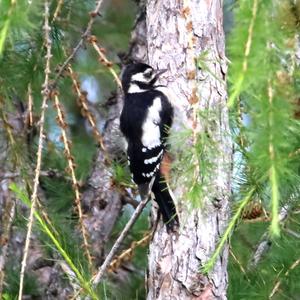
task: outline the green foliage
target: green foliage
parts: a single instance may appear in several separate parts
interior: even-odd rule
[[[299,118],[297,117],[299,93],[297,85],[299,81],[299,72],[296,66],[296,53],[299,41],[297,35],[299,27],[299,15],[295,14],[295,9],[299,3],[293,4],[289,1],[264,1],[256,0],[250,1],[242,0],[235,5],[235,24],[228,41],[228,50],[230,62],[229,75],[229,87],[230,91],[228,105],[231,109],[231,126],[235,149],[234,182],[234,205],[237,209],[230,219],[229,223],[212,256],[204,266],[203,270],[208,273],[213,267],[220,254],[225,243],[229,239],[234,228],[241,218],[244,208],[250,201],[259,199],[263,204],[265,211],[271,219],[269,230],[272,238],[277,237],[276,243],[281,243],[280,230],[279,209],[284,206],[291,208],[299,201],[299,154],[297,150],[300,148],[299,129]],[[261,279],[266,276],[271,276],[270,269],[259,270],[251,279],[255,279],[256,291],[252,290],[253,294],[246,296],[250,285],[240,278],[246,288],[244,293],[232,293],[232,299],[251,299],[259,297],[266,299],[275,280],[267,288]],[[282,266],[285,270],[292,261],[290,256]],[[274,267],[272,276],[278,276],[279,269]],[[238,251],[244,251],[238,247]],[[231,272],[231,276],[236,276]]]
[[[80,285],[85,291],[92,299],[98,299],[98,298],[89,281],[89,278],[85,278],[85,276],[82,272],[81,266],[77,267],[72,258],[59,240],[60,235],[57,233],[57,229],[53,228],[53,224],[47,224],[47,220],[45,220],[40,213],[36,209],[34,215],[39,224],[40,228],[48,237],[51,241],[58,252],[64,259],[70,268],[74,273]],[[31,202],[27,195],[23,191],[18,188],[16,184],[11,184],[10,188],[23,203],[29,207],[31,207]],[[68,249],[72,249],[70,243]]]
[[[12,260],[7,263],[6,270],[6,281],[10,283],[9,284],[5,290],[5,293],[3,294],[1,299],[6,300],[10,300],[17,299],[18,292],[19,288],[19,280],[20,274],[19,270],[15,268],[15,262],[16,261]],[[31,295],[34,297],[38,297],[40,293],[40,288],[36,279],[32,274],[28,274],[28,271],[25,275],[24,282],[24,294]]]
[[[197,131],[196,134],[190,129],[181,130],[180,132],[172,132],[169,141],[171,145],[171,149],[176,155],[176,161],[172,165],[175,175],[180,174],[179,178],[175,180],[177,185],[180,180],[182,185],[186,186],[186,191],[185,199],[189,201],[193,208],[201,207],[203,203],[203,197],[212,190],[211,181],[213,174],[214,160],[218,155],[218,150],[212,138],[213,134],[214,126],[217,117],[217,113],[211,110],[204,110],[202,111],[198,111],[198,117],[203,123],[203,127],[201,131]],[[183,150],[182,152],[182,145],[190,145]]]
[[[8,48],[16,46],[13,44],[21,38],[26,38],[27,35],[31,33],[34,27],[32,20],[30,21],[29,15],[34,16],[37,8],[39,5],[36,4],[28,5],[28,1],[24,0],[19,1],[13,0],[4,0],[0,2],[0,62],[2,57],[3,51],[5,47],[5,43],[8,42],[9,43]]]
[[[258,266],[254,268],[250,264],[250,260],[253,254],[253,250],[259,242],[260,237],[268,228],[266,223],[255,223],[253,224],[241,224],[231,239],[231,248],[238,262],[230,254],[229,269],[229,282],[228,299],[232,300],[239,299],[268,299],[277,282],[281,282],[280,287],[271,299],[279,300],[284,299],[296,299],[300,292],[298,282],[300,271],[299,265],[294,269],[290,270],[288,275],[284,275],[291,267],[293,263],[299,259],[299,254],[297,250],[299,247],[299,239],[287,233],[283,232],[280,237],[273,241],[271,249],[263,258]],[[295,215],[287,221],[286,226],[294,229],[298,226],[299,217]],[[245,272],[240,271],[242,266]]]
[[[292,269],[285,275],[297,258],[298,240],[287,233],[286,228],[298,233],[298,215],[289,218],[279,237],[278,210],[285,205],[297,209],[299,200],[299,121],[296,117],[299,112],[300,72],[295,51],[299,29],[300,1],[240,0],[234,5],[235,23],[228,41],[229,73],[229,101],[232,135],[236,152],[235,157],[233,211],[228,226],[220,240],[215,252],[202,271],[209,272],[213,267],[225,243],[230,239],[232,250],[240,264],[231,255],[229,267],[229,299],[266,299],[279,279],[282,285],[273,299],[296,299],[300,293],[298,282],[300,268]],[[78,221],[73,208],[74,194],[69,176],[65,171],[66,163],[55,120],[56,114],[49,103],[46,120],[47,143],[44,148],[42,171],[55,170],[59,176],[41,176],[40,185],[47,200],[44,204],[52,225],[46,222],[40,210],[35,213],[36,223],[34,230],[43,246],[47,257],[60,256],[76,274],[76,281],[91,298],[110,299],[145,299],[144,272],[146,266],[146,249],[141,247],[137,249],[132,261],[133,273],[128,280],[120,285],[111,275],[101,285],[97,291],[93,290],[89,281],[91,277],[82,249],[73,245],[81,245],[81,239],[78,233]],[[33,89],[33,117],[38,118],[41,101],[41,86],[44,80],[45,51],[43,29],[43,2],[37,1],[17,0],[0,0],[0,105],[1,120],[8,114],[20,115],[19,106],[27,106],[29,83]],[[173,134],[171,140],[172,151],[180,154],[173,167],[176,184],[185,184],[187,192],[185,197],[191,204],[191,209],[202,207],[204,196],[210,192],[215,159],[220,154],[213,140],[215,123],[219,113],[206,109],[198,113],[202,128],[196,135],[189,129]],[[65,0],[58,18],[52,21],[58,1],[51,1],[50,16],[52,45],[51,78],[55,78],[55,67],[63,61],[78,41],[89,19],[89,13],[94,7],[94,1]],[[65,76],[58,83],[62,105],[66,113],[68,125],[67,132],[71,142],[78,180],[84,181],[89,174],[93,156],[97,150],[95,142],[86,130],[69,78]],[[134,4],[126,1],[114,1],[96,20],[91,32],[98,37],[100,46],[106,48],[108,59],[118,62],[118,54],[126,50],[135,11]],[[106,68],[99,64],[97,55],[87,43],[76,56],[72,65],[81,80],[89,76],[97,80],[100,92],[97,96],[101,104],[115,88],[115,84]],[[31,181],[30,164],[34,164],[37,140],[34,128],[31,136],[11,143],[11,155],[8,159],[20,166],[22,177],[28,186]],[[271,227],[273,239],[271,251],[263,258],[257,268],[248,270],[247,265],[260,236]],[[268,216],[272,217],[272,223],[244,224],[241,220],[245,207],[252,201],[257,199],[262,202]],[[6,268],[4,299],[14,299],[18,292],[19,272],[16,268],[16,262],[10,260]],[[122,187],[132,187],[127,166],[120,162],[113,162],[114,183]],[[123,245],[124,250],[134,241],[141,238],[147,229],[149,210],[146,210]],[[40,290],[35,279],[26,275],[24,292],[33,297],[40,297]],[[108,249],[126,223],[132,211],[128,209],[119,220],[107,245]],[[196,60],[196,64],[203,71],[220,81],[208,67],[208,52],[203,52]],[[25,231],[26,220],[22,212],[18,212],[13,224],[20,231]],[[15,186],[14,191],[29,208],[30,204],[27,194]],[[105,106],[97,103],[95,108],[100,112],[101,122],[107,112]],[[246,269],[245,273],[241,271],[241,265]]]
[[[230,55],[231,63],[229,72],[230,90],[229,106],[233,105],[233,101],[239,98],[232,113],[238,118],[246,117],[250,120],[244,124],[239,119],[233,126],[239,127],[239,133],[243,135],[247,148],[241,145],[240,140],[237,139],[237,147],[241,152],[246,162],[246,167],[251,170],[252,179],[265,186],[261,197],[266,204],[272,206],[272,222],[270,227],[272,234],[279,235],[279,222],[278,218],[279,206],[287,202],[296,191],[299,183],[298,170],[299,166],[290,155],[299,148],[299,139],[296,135],[300,128],[299,120],[294,117],[296,108],[294,102],[298,98],[294,88],[295,74],[291,65],[295,55],[296,42],[295,38],[297,30],[295,25],[291,21],[289,27],[285,21],[289,16],[282,18],[281,11],[289,6],[289,1],[256,1],[241,1],[236,9],[236,25],[233,30],[228,46]],[[281,198],[281,194],[285,194],[285,199]],[[243,115],[238,115],[241,108]],[[289,186],[289,194],[285,188]]]
[[[114,161],[112,164],[113,175],[115,184],[122,187],[133,187],[134,189],[134,185],[132,183],[132,181],[130,171],[127,165],[127,162],[118,161]]]

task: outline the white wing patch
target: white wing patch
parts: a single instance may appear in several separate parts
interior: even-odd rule
[[[162,100],[158,97],[154,99],[152,106],[149,107],[147,116],[146,117],[145,121],[142,128],[143,129],[142,142],[143,146],[149,149],[155,148],[161,144],[160,135],[160,130],[159,126],[160,120],[160,112],[162,108],[161,101]]]
[[[163,153],[163,150],[161,150],[159,154],[156,156],[149,159],[145,159],[144,162],[146,164],[151,164],[156,162],[160,158]]]
[[[148,173],[142,173],[142,176],[148,178],[152,177],[159,168],[160,166],[160,164],[158,164],[152,172]]]

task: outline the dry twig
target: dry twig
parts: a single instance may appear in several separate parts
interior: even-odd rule
[[[43,99],[41,109],[41,115],[39,123],[40,128],[39,133],[38,147],[37,154],[37,160],[33,185],[33,191],[31,197],[31,204],[30,213],[27,225],[27,231],[23,253],[22,266],[21,264],[20,280],[18,300],[22,300],[24,277],[25,271],[29,248],[33,224],[35,208],[36,206],[38,188],[39,184],[39,180],[41,165],[43,144],[44,138],[44,132],[45,112],[47,108],[47,103],[49,96],[49,79],[50,71],[51,47],[50,31],[49,20],[49,4],[48,0],[45,0],[44,6],[45,10],[44,14],[45,18],[44,30],[45,34],[46,56],[46,64],[44,74],[45,72],[45,78],[42,91]]]
[[[95,287],[99,284],[102,279],[104,275],[106,270],[110,264],[124,239],[125,239],[129,231],[134,224],[144,208],[147,204],[149,202],[151,193],[152,187],[155,177],[153,177],[149,185],[149,191],[147,196],[141,201],[128,222],[121,233],[118,238],[115,242],[106,258],[101,266],[98,270],[97,274],[92,278],[92,283]]]
[[[65,0],[59,0],[56,7],[53,17],[51,21],[51,23],[55,22],[55,21],[60,14],[64,1]]]
[[[33,105],[32,92],[31,83],[29,83],[28,88],[28,123],[29,127],[32,127],[33,125]]]
[[[74,48],[72,52],[67,58],[64,62],[59,69],[55,78],[53,82],[53,86],[55,86],[58,80],[65,70],[78,51],[82,46],[84,42],[85,39],[89,36],[96,17],[97,16],[99,15],[100,10],[103,0],[98,0],[95,9],[90,14],[90,19],[86,28],[79,41],[75,47]]]
[[[122,85],[120,80],[114,69],[112,68],[113,64],[112,62],[108,60],[105,54],[105,49],[98,46],[97,39],[95,36],[90,36],[88,40],[92,45],[98,54],[100,63],[107,67],[110,72],[113,76],[115,80],[119,87],[120,88],[122,89]]]
[[[276,283],[269,296],[269,299],[271,299],[278,291],[281,284],[281,280],[279,278]],[[297,267],[300,263],[300,259],[297,259],[289,268],[285,273],[284,276],[287,277],[289,275],[290,271],[291,271]]]
[[[97,128],[94,115],[93,115],[89,109],[87,100],[86,95],[86,93],[81,90],[80,84],[78,79],[71,66],[70,64],[68,67],[69,74],[71,78],[73,85],[73,86],[78,97],[78,101],[81,108],[81,113],[88,121],[92,128],[94,135],[103,151],[106,152],[106,149],[103,141],[103,137],[102,136]]]
[[[108,271],[109,272],[114,272],[119,268],[122,263],[127,262],[133,257],[134,250],[138,247],[141,246],[146,246],[149,242],[152,236],[152,232],[148,232],[143,238],[137,241],[133,241],[128,249],[124,250],[119,256],[112,260],[113,261],[109,264]]]
[[[61,130],[62,136],[61,136],[65,149],[64,153],[68,163],[68,170],[71,176],[72,180],[73,187],[75,195],[75,202],[78,213],[79,218],[80,228],[82,234],[84,250],[89,263],[89,267],[92,268],[92,260],[89,249],[88,238],[88,234],[85,225],[84,226],[83,214],[81,206],[81,199],[80,195],[78,182],[75,173],[75,169],[74,158],[71,153],[71,142],[68,140],[66,130],[67,125],[65,119],[64,113],[60,104],[59,99],[57,93],[54,96],[54,105],[57,111],[57,122]]]

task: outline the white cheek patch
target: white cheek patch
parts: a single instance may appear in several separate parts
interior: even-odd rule
[[[128,94],[139,93],[145,92],[146,90],[140,88],[137,84],[131,83],[128,90]]]
[[[160,112],[162,108],[161,101],[162,100],[158,97],[154,99],[152,106],[149,107],[147,116],[146,117],[145,121],[142,128],[143,129],[142,142],[143,146],[149,149],[155,148],[161,144],[160,135],[160,130],[159,126],[160,120]]]
[[[149,82],[147,81],[149,80],[144,77],[144,73],[138,73],[136,74],[131,77],[131,81],[145,82]]]

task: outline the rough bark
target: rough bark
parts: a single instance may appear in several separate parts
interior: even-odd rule
[[[231,154],[231,143],[229,137],[228,112],[226,108],[226,86],[225,82],[226,62],[224,47],[222,0],[195,1],[157,0],[149,0],[147,4],[147,24],[148,58],[150,65],[163,69],[169,69],[160,83],[167,85],[176,95],[177,106],[185,112],[187,118],[193,123],[190,112],[193,108],[215,112],[216,118],[211,129],[210,134],[214,142],[216,154],[213,161],[214,165],[210,175],[210,189],[202,201],[203,205],[198,209],[190,209],[184,198],[184,188],[176,188],[175,195],[180,204],[180,213],[181,227],[178,236],[167,234],[164,226],[160,222],[156,230],[150,246],[148,279],[147,277],[148,294],[147,299],[226,299],[228,245],[224,248],[213,270],[207,275],[201,273],[201,268],[212,254],[225,228],[229,214]],[[195,59],[205,53],[205,64],[209,72],[195,67]],[[205,120],[200,120],[194,130],[203,130]]]

